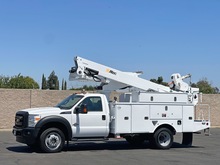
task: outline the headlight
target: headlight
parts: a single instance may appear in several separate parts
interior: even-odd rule
[[[41,116],[39,115],[34,115],[30,114],[28,120],[28,126],[31,127],[35,127],[36,123],[41,119]]]

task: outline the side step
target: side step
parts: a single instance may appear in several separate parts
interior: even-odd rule
[[[95,137],[93,137],[89,137],[91,138],[72,138],[71,141],[108,141],[109,139],[110,138],[99,137],[101,138],[97,137],[93,138]]]

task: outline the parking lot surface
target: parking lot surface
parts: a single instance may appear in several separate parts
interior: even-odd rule
[[[126,142],[125,140],[121,139],[117,140],[115,139],[111,139],[108,141],[98,142],[71,142],[69,148],[65,147],[64,151],[59,153],[47,154],[32,150],[28,146],[16,142],[14,137],[10,131],[0,131],[0,165],[53,165],[100,165],[98,164],[107,165],[140,165],[144,164],[153,165],[162,165],[166,164],[171,165],[215,165],[220,164],[220,129],[216,128],[210,129],[211,135],[206,137],[203,133],[201,134],[194,134],[193,146],[188,148],[180,144],[181,142],[181,134],[177,134],[174,138],[174,143],[171,149],[167,150],[162,150],[150,149],[147,141],[144,145],[137,147],[133,147]]]

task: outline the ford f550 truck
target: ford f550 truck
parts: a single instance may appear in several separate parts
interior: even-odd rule
[[[13,133],[16,137],[16,141],[26,144],[31,147],[39,147],[45,152],[59,152],[63,150],[64,145],[70,141],[88,139],[92,140],[97,139],[101,140],[116,137],[125,138],[129,143],[134,145],[138,144],[141,145],[145,140],[149,141],[152,147],[162,149],[168,149],[172,146],[173,140],[173,136],[177,133],[183,133],[183,138],[182,143],[189,146],[192,145],[193,133],[203,130],[209,129],[210,125],[210,120],[209,109],[203,109],[198,111],[198,103],[199,89],[191,87],[182,80],[191,76],[191,75],[182,76],[176,73],[171,76],[171,80],[170,87],[165,86],[154,83],[139,77],[140,72],[123,72],[94,62],[80,57],[75,57],[75,66],[70,69],[70,80],[89,80],[100,82],[98,89],[102,92],[96,93],[88,93],[84,92],[71,95],[54,107],[37,108],[33,108],[17,111],[15,118],[15,124],[13,128]],[[111,100],[110,95],[112,91],[119,91],[121,94],[117,100]]]

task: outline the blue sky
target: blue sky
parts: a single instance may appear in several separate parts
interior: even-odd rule
[[[220,78],[219,74],[220,66],[220,0],[108,0],[4,0],[0,0],[0,75],[13,76],[20,73],[25,76],[29,76],[33,78],[40,84],[43,73],[47,78],[54,69],[60,80],[64,79],[68,80],[69,69],[73,66],[73,58],[77,55],[123,71],[137,71],[142,70],[144,73],[143,78],[149,79],[163,76],[165,81],[170,81],[170,74],[178,72],[184,75],[189,73],[193,74],[192,81],[196,82],[203,78],[207,78],[214,86],[220,87]],[[67,81],[69,87],[82,85],[79,83],[71,83]]]

